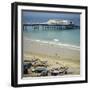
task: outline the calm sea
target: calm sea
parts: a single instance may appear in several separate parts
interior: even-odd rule
[[[76,47],[80,48],[80,29],[72,29],[68,30],[70,29],[66,30],[33,30],[27,29],[29,30],[24,30],[23,33],[23,37],[24,37],[31,40],[36,40],[36,41],[45,43],[49,42],[60,45]]]

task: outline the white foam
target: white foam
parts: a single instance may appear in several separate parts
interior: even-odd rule
[[[40,42],[40,40],[35,40],[38,42]]]
[[[57,42],[60,40],[56,39],[52,39]]]
[[[80,47],[75,45],[67,44],[62,43],[57,41],[56,42],[54,41],[50,41],[38,40],[37,38],[37,40],[25,38],[27,40],[38,42],[44,44],[56,45],[69,48],[70,49],[76,50],[80,50]]]

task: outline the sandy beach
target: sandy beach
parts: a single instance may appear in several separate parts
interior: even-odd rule
[[[75,75],[79,75],[80,73],[80,50],[74,49],[67,46],[58,45],[47,43],[41,43],[40,41],[28,40],[25,38],[24,37],[23,45],[24,49],[23,50],[23,57],[24,59],[22,60],[30,60],[34,58],[38,58],[42,61],[47,61],[48,65],[48,69],[61,67],[62,66],[68,67],[69,68],[68,71],[72,73],[70,73],[68,74]]]

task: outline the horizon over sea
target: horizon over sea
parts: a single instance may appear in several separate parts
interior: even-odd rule
[[[30,30],[30,28],[28,28],[28,29],[23,31],[23,37],[27,38],[29,40],[34,40],[38,42],[47,43],[48,42],[49,44],[49,42],[60,45],[62,44],[63,46],[67,45],[65,46],[70,46],[78,48],[80,48],[80,29],[74,29],[60,30]]]

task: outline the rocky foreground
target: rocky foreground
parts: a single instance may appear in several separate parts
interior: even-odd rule
[[[43,61],[38,58],[33,58],[35,59],[28,60],[24,60],[23,65],[23,76],[26,77],[35,77],[48,76],[56,76],[63,75],[67,75],[71,73],[72,73],[69,69],[69,67],[68,66],[60,65],[62,64],[58,65],[58,62],[56,62],[57,66],[55,67],[50,67],[50,65],[47,60],[46,62],[45,60]]]

